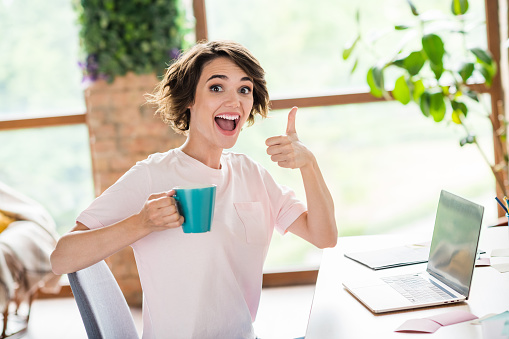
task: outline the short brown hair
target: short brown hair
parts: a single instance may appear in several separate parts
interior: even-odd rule
[[[247,121],[249,125],[254,124],[255,114],[260,114],[263,118],[267,117],[269,108],[269,97],[265,79],[265,72],[255,57],[244,47],[236,42],[228,41],[212,41],[199,43],[186,52],[180,55],[176,61],[168,68],[163,80],[158,84],[153,93],[147,96],[147,102],[157,105],[156,114],[160,115],[161,119],[172,127],[177,133],[186,134],[189,128],[190,118],[190,111],[188,107],[194,103],[196,88],[204,66],[218,57],[227,57],[243,70],[253,81],[253,106]]]

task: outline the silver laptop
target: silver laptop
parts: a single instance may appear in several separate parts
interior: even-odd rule
[[[464,301],[468,299],[476,258],[479,237],[484,207],[442,190],[439,201],[426,272],[412,274],[382,277],[365,280],[343,281],[344,287],[374,313],[378,313],[451,303]]]

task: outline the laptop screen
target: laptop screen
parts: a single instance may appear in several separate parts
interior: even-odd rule
[[[484,208],[481,206],[445,191],[442,191],[440,196],[428,262],[427,271],[438,279],[445,283],[458,292],[467,297],[469,293],[477,252],[477,248]]]

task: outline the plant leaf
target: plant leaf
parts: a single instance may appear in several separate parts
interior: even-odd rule
[[[354,40],[349,42],[345,47],[342,54],[343,60],[347,60],[349,56],[350,56],[353,50],[360,39],[360,36],[357,36]]]
[[[395,28],[395,30],[405,30],[412,27],[413,26],[405,25],[396,25]]]
[[[374,66],[373,69],[373,77],[376,85],[379,89],[383,91],[384,89],[383,69],[383,68],[378,66]]]
[[[451,118],[453,122],[457,124],[461,124],[462,122],[460,116],[462,114],[461,111],[456,111],[455,109],[452,113],[452,114]]]
[[[493,59],[490,53],[480,48],[473,48],[469,50],[478,58],[478,59],[484,63],[489,65],[493,63]]]
[[[356,69],[358,65],[359,59],[356,59],[352,68],[350,72],[350,74],[353,74]]]
[[[424,116],[429,117],[430,115],[430,107],[431,103],[430,98],[430,94],[426,89],[422,94],[419,99],[419,104],[421,111],[424,115]]]
[[[419,16],[419,14],[416,8],[412,2],[411,0],[407,0],[408,5],[409,4],[411,11],[414,16]]]
[[[473,48],[469,50],[476,56],[478,63],[476,67],[485,79],[487,86],[491,86],[494,77],[497,71],[497,66],[490,53],[491,52],[478,48]]]
[[[433,118],[435,122],[439,122],[442,121],[445,116],[446,110],[446,108],[444,98],[444,94],[440,91],[436,91],[431,93],[430,94],[430,114]]]
[[[460,102],[453,100],[451,102],[452,109],[456,111],[457,110],[464,114],[466,117],[468,110],[467,105],[462,102]]]
[[[444,71],[443,64],[438,64],[430,63],[430,67],[434,74],[436,79],[439,80]]]
[[[478,63],[477,67],[476,67],[485,79],[487,87],[491,86],[494,77],[495,77],[497,70],[497,65],[493,59],[490,52],[479,48],[473,48],[469,50],[476,56]]]
[[[419,99],[423,93],[424,93],[425,89],[423,82],[420,78],[418,81],[412,82],[413,88],[413,100],[417,103],[419,103]]]
[[[394,89],[392,93],[395,99],[402,103],[404,105],[408,104],[409,103],[411,98],[410,95],[410,90],[404,75],[403,75],[396,80]]]
[[[367,82],[370,88],[370,91],[372,95],[378,98],[380,98],[383,96],[382,89],[378,86],[376,81],[375,80],[375,73],[379,73],[379,71],[375,71],[376,67],[372,67],[368,70],[367,77]]]
[[[470,78],[473,73],[474,69],[474,64],[472,63],[463,63],[463,64],[458,72],[460,75],[464,83]]]
[[[486,64],[481,65],[484,66],[490,74],[491,77],[495,77],[495,76],[497,72],[497,65],[494,60],[491,64],[488,65]]]
[[[422,41],[423,49],[426,54],[431,62],[436,65],[444,64],[442,60],[445,52],[443,40],[437,35],[435,34],[428,34],[422,37]]]
[[[460,112],[462,111],[452,111],[451,119],[452,121],[453,122],[458,125],[461,125],[461,120],[460,115],[462,114],[464,114]]]
[[[469,7],[468,0],[452,0],[451,6],[451,10],[454,15],[462,15],[466,13]]]
[[[464,103],[453,100],[450,102],[453,109],[452,116],[452,121],[457,124],[462,124],[462,117],[466,117],[468,112],[468,108],[467,107]]]
[[[477,102],[479,102],[479,99],[477,93],[473,91],[469,90],[466,90],[462,93],[471,99]]]
[[[416,51],[411,53],[404,57],[394,60],[392,64],[405,69],[409,72],[409,74],[413,76],[419,73],[425,62],[425,59],[423,55],[422,51]]]
[[[484,66],[486,65],[481,65],[479,68],[479,72],[481,73],[485,80],[486,85],[489,87],[491,87],[493,79],[493,78],[490,71]]]

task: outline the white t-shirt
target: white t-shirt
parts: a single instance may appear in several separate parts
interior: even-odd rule
[[[186,234],[179,228],[152,233],[132,244],[143,290],[143,338],[255,338],[253,326],[260,298],[262,282],[262,269],[274,228],[283,233],[306,209],[305,205],[297,200],[293,191],[277,184],[265,169],[245,155],[227,152],[221,155],[221,169],[213,169],[187,155],[178,148],[164,153],[157,153],[138,163],[99,197],[76,219],[91,229],[110,225],[139,212],[150,194],[170,191],[173,187],[194,184],[217,184],[214,217],[210,233]]]

